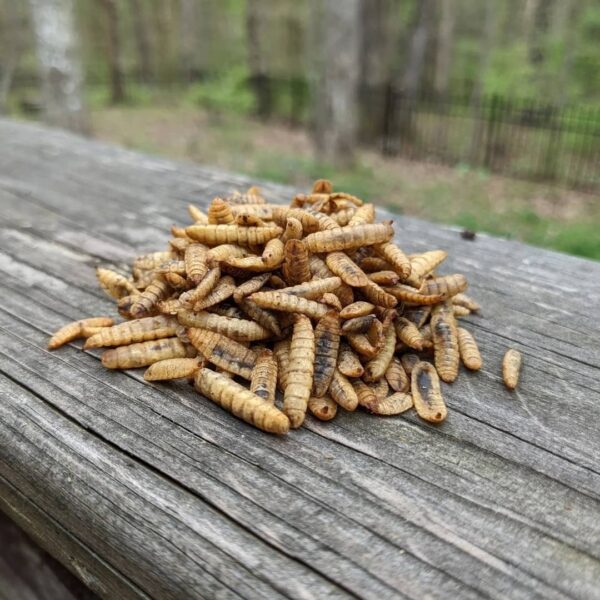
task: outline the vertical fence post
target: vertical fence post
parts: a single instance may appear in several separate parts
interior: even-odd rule
[[[487,114],[486,124],[485,145],[483,165],[488,169],[491,169],[494,163],[496,148],[496,131],[498,126],[500,114],[500,101],[499,96],[493,94],[489,108],[489,114],[486,110],[483,114]]]
[[[386,87],[383,124],[382,141],[382,153],[388,157],[397,153],[396,126],[396,113],[398,109],[398,102],[397,93],[390,81]]]

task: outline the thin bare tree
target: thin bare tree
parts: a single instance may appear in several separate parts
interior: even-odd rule
[[[262,29],[265,7],[264,1],[259,0],[246,0],[246,36],[248,65],[250,72],[250,81],[256,100],[256,111],[259,117],[266,118],[271,114],[272,100],[268,77],[263,42],[264,38]]]
[[[317,34],[319,38],[318,82],[314,89],[316,95],[314,105],[314,138],[317,155],[320,159],[342,167],[351,165],[354,161],[357,139],[359,110],[358,95],[358,87],[360,76],[361,0],[323,0],[319,31],[323,34]]]
[[[437,49],[435,65],[434,88],[438,97],[443,97],[447,95],[450,78],[450,72],[454,42],[455,16],[456,7],[455,0],[439,0],[440,10],[437,43]]]
[[[484,25],[480,42],[479,62],[476,79],[475,79],[471,93],[470,101],[471,113],[474,125],[470,143],[469,158],[470,162],[477,163],[481,155],[481,147],[485,126],[482,102],[482,98],[484,89],[484,79],[490,64],[493,50],[495,46],[497,36],[499,13],[497,4],[493,2],[486,2],[485,9]]]
[[[116,104],[124,102],[126,98],[125,83],[123,72],[122,62],[121,39],[119,27],[119,19],[118,6],[115,0],[99,0],[106,14],[107,32],[107,51],[111,96],[111,103]]]
[[[180,0],[180,52],[184,78],[189,82],[193,79],[195,70],[196,44],[195,44],[197,32],[196,13],[197,6],[195,0]]]
[[[144,10],[144,4],[139,0],[129,0],[131,16],[137,56],[137,61],[140,79],[144,84],[148,84],[152,82],[154,78],[154,73],[152,64],[151,47],[149,36],[147,20]]]
[[[45,119],[48,123],[85,133],[90,130],[82,94],[83,81],[82,71],[78,56],[77,43],[74,25],[72,0],[29,0],[32,13],[43,93]]]
[[[434,0],[420,0],[416,5],[412,25],[410,29],[408,47],[405,64],[397,68],[392,87],[392,96],[393,100],[388,107],[388,116],[386,120],[386,134],[383,151],[387,154],[394,154],[398,152],[401,144],[409,143],[415,136],[415,128],[413,118],[415,108],[422,84],[427,46],[433,24],[434,8]]]
[[[391,39],[389,23],[390,17],[390,0],[361,0],[361,20],[362,24],[360,92],[361,113],[360,118],[360,140],[370,143],[378,143],[383,134],[387,88],[390,76],[390,61]]]

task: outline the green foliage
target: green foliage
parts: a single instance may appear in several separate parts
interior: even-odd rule
[[[534,69],[527,57],[528,50],[524,42],[517,42],[512,45],[498,47],[494,49],[490,66],[484,77],[484,93],[491,95],[498,95],[509,97],[531,98],[535,96],[535,76]]]
[[[222,112],[230,112],[236,114],[249,114],[255,110],[255,99],[247,84],[248,72],[243,65],[226,70],[217,76],[192,85],[186,93],[186,97],[192,102],[208,110]]]

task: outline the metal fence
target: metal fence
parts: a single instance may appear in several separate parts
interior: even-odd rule
[[[594,191],[600,190],[600,110],[576,106],[556,106],[536,100],[517,100],[497,96],[483,97],[474,102],[469,96],[439,98],[425,93],[411,99],[390,86],[380,89],[360,89],[361,104],[365,107],[360,130],[360,143],[377,147],[386,155],[396,155],[417,160],[430,160],[452,165],[463,164],[514,177],[537,181],[549,181],[571,187]],[[303,79],[277,79],[265,77],[260,82],[252,81],[252,89],[260,88],[263,99],[259,113],[266,118],[276,116],[285,118],[290,124],[310,124],[310,95],[308,85]],[[266,103],[263,98],[272,98]]]
[[[533,180],[556,182],[567,186],[594,190],[600,189],[600,111],[574,106],[559,107],[538,101],[518,101],[497,96],[485,97],[476,102],[463,98],[439,98],[423,96],[410,100],[394,90],[388,90],[381,149],[388,154],[397,154],[415,159],[429,159],[451,164],[463,163],[511,176]]]

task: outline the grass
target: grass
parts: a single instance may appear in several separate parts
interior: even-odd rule
[[[422,162],[383,158],[374,152],[360,151],[355,169],[342,170],[314,161],[311,142],[305,132],[279,124],[259,122],[241,113],[215,113],[199,108],[188,97],[176,102],[165,98],[149,103],[145,98],[143,103],[108,109],[99,102],[94,102],[92,112],[93,128],[96,136],[133,148],[178,159],[186,159],[243,173],[255,177],[306,187],[317,177],[330,177],[337,189],[343,189],[397,212],[519,240],[540,246],[600,260],[600,203],[596,196],[550,186],[497,176],[462,165],[449,167]]]

